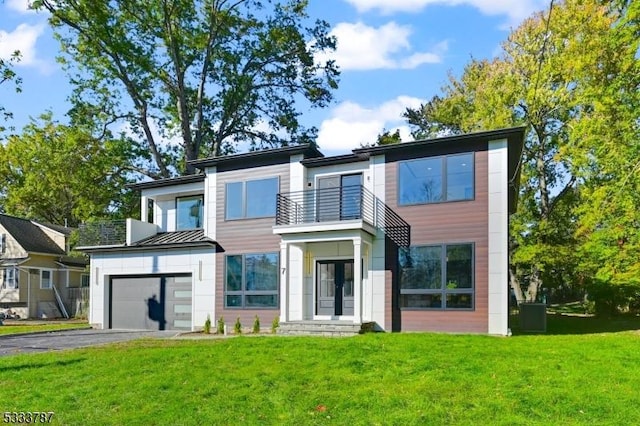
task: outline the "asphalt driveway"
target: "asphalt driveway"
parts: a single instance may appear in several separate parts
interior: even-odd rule
[[[12,335],[0,336],[0,356],[13,355],[23,353],[29,353],[53,351],[93,346],[110,343],[127,341],[142,338],[167,338],[174,337],[180,333],[176,331],[146,331],[124,330],[103,330],[83,329],[81,330],[70,330],[20,335]]]

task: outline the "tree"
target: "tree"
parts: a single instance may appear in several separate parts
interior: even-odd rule
[[[451,75],[440,96],[416,110],[408,110],[406,116],[418,135],[439,132],[465,132],[519,125],[527,125],[518,212],[512,217],[510,246],[512,257],[510,268],[511,284],[519,299],[535,300],[544,280],[549,281],[560,270],[566,280],[575,281],[581,279],[573,265],[577,264],[575,231],[578,225],[575,207],[580,203],[579,184],[583,183],[575,165],[578,157],[576,133],[572,130],[593,113],[593,104],[599,100],[592,95],[606,84],[599,76],[605,73],[625,73],[613,40],[620,13],[594,1],[567,0],[531,17],[512,33],[504,44],[501,57],[491,60],[471,60],[459,79]],[[521,291],[524,282],[527,291]]]
[[[108,139],[101,141],[94,138],[84,129],[59,124],[51,120],[51,114],[44,114],[39,122],[33,121],[25,127],[22,134],[10,136],[5,144],[0,146],[0,192],[3,211],[12,215],[59,224],[75,226],[81,222],[110,216],[120,211],[126,216],[132,206],[123,205],[125,186],[129,181],[130,143],[122,139]]]
[[[269,0],[127,0],[115,2],[98,2],[87,0],[36,0],[33,7],[51,12],[50,20],[65,56],[63,60],[74,84],[72,117],[76,120],[89,116],[107,126],[125,120],[140,139],[139,144],[147,151],[151,166],[144,172],[153,177],[168,177],[172,166],[185,171],[185,160],[192,160],[204,155],[220,155],[235,151],[239,143],[248,144],[252,149],[314,141],[316,128],[305,129],[300,123],[295,101],[304,99],[313,107],[324,107],[332,100],[332,89],[337,88],[338,71],[333,61],[317,63],[313,55],[335,49],[335,38],[328,35],[329,25],[320,20],[305,28],[307,0],[289,0],[281,2]],[[173,135],[180,140],[179,146],[167,144],[166,139]],[[160,140],[154,132],[154,127],[165,140]],[[195,171],[187,166],[187,173]]]
[[[16,92],[21,92],[21,79],[15,72],[12,66],[19,61],[21,56],[19,51],[15,50],[9,58],[6,59],[0,58],[0,85],[5,83],[12,82],[14,83]],[[12,113],[6,110],[4,105],[0,104],[0,113],[3,117],[5,122],[12,117]],[[0,133],[5,130],[4,126],[0,125]]]
[[[590,296],[596,303],[596,310],[601,313],[609,314],[628,309],[640,312],[640,92],[640,61],[637,56],[640,45],[640,3],[622,1],[611,5],[616,16],[615,31],[606,39],[611,49],[596,53],[600,56],[611,55],[603,59],[597,73],[592,73],[592,79],[599,83],[589,88],[584,95],[593,99],[590,112],[571,129],[576,157],[574,168],[582,183],[580,190],[583,201],[577,210],[580,270],[588,279]]]

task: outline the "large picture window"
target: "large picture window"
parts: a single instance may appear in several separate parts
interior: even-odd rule
[[[474,198],[473,153],[460,154],[412,160],[400,162],[398,166],[398,205],[406,205],[433,203],[447,201],[469,200]]]
[[[474,309],[474,303],[473,244],[450,244],[431,246],[414,246],[399,252],[400,279],[400,304],[401,308],[426,309]]]
[[[258,254],[230,255],[226,256],[225,281],[225,308],[261,309],[278,308],[279,276],[278,272],[279,264],[279,253],[263,253]]]
[[[203,196],[199,195],[200,196],[181,197],[176,199],[176,208],[177,212],[176,217],[176,230],[181,230],[198,229],[203,227],[202,223],[204,214],[203,201]]]
[[[250,218],[258,218],[271,217],[275,216],[276,210],[276,197],[279,190],[279,181],[277,177],[265,179],[254,180],[243,182],[226,183],[225,218],[228,220]]]

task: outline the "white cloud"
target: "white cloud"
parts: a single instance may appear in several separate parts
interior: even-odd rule
[[[37,39],[43,34],[45,28],[45,24],[30,25],[28,24],[19,24],[13,32],[7,32],[0,29],[0,58],[7,59],[12,56],[17,49],[21,55],[20,60],[15,66],[35,67],[40,69],[44,73],[49,73],[52,69],[52,65],[45,61],[37,57],[36,46]]]
[[[504,15],[508,17],[509,24],[514,25],[520,22],[534,12],[548,6],[548,1],[544,0],[392,0],[344,0],[354,7],[361,13],[376,10],[383,14],[390,14],[398,12],[402,12],[415,13],[420,11],[429,5],[439,5],[452,6],[467,5],[478,9],[482,14],[491,16]]]
[[[385,129],[394,132],[398,128],[404,141],[410,139],[409,129],[402,117],[402,113],[408,108],[415,108],[425,101],[414,97],[400,96],[372,108],[367,108],[350,101],[343,102],[331,111],[331,117],[323,121],[320,127],[317,142],[321,150],[328,154],[347,151],[358,147],[362,144],[374,143],[381,132]]]
[[[330,31],[337,39],[337,46],[336,51],[330,54],[323,54],[317,58],[321,61],[333,58],[342,70],[400,69],[412,69],[427,63],[438,63],[442,61],[441,55],[448,49],[446,41],[441,42],[432,47],[432,52],[412,52],[412,47],[409,38],[412,33],[411,27],[401,25],[391,22],[377,28],[360,23],[339,23]]]
[[[31,13],[37,13],[37,11],[29,8],[33,0],[6,0],[5,3],[8,9],[22,14]]]

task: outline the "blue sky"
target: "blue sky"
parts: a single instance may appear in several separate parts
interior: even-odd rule
[[[333,104],[326,109],[303,111],[303,124],[319,128],[318,144],[325,154],[339,154],[373,141],[383,129],[394,131],[399,128],[404,139],[409,138],[408,129],[401,116],[406,107],[415,107],[439,93],[440,87],[446,82],[448,71],[458,75],[470,58],[491,58],[499,52],[500,43],[507,37],[510,28],[515,28],[529,15],[548,6],[548,1],[536,0],[310,0],[309,12],[312,19],[320,18],[330,23],[333,34],[338,38],[338,49],[333,55],[342,70],[340,85]],[[71,90],[65,75],[56,61],[58,46],[46,21],[48,15],[27,10],[28,0],[0,0],[0,56],[5,58],[16,49],[22,51],[22,61],[14,68],[23,80],[22,93],[17,94],[9,83],[0,85],[0,103],[15,115],[9,124],[21,129],[32,118],[50,109],[59,121],[65,121],[64,115],[69,106],[65,101]]]

